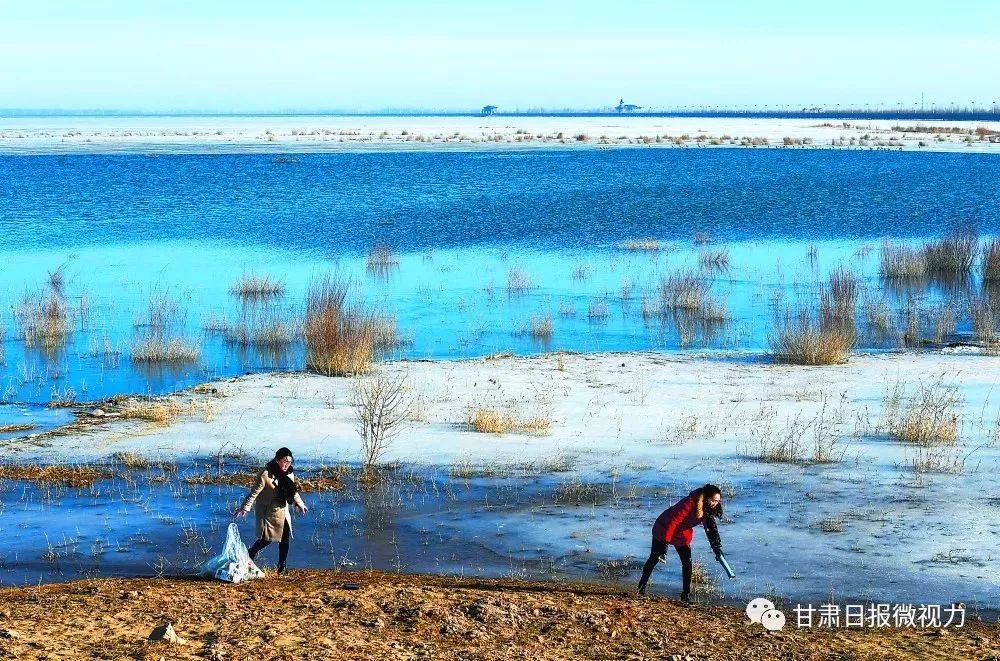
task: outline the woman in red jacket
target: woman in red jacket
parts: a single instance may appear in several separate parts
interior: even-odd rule
[[[716,485],[706,484],[702,487],[694,490],[687,496],[665,511],[657,518],[652,530],[652,545],[650,555],[644,566],[638,588],[639,594],[645,594],[646,585],[657,562],[665,559],[667,544],[673,544],[682,562],[683,590],[680,597],[683,602],[689,602],[692,568],[691,543],[693,539],[693,528],[700,524],[704,525],[705,531],[717,560],[722,555],[721,541],[715,519],[722,517],[721,491]]]

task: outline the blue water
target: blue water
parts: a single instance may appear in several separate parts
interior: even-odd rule
[[[544,150],[525,152],[454,153],[450,152],[297,154],[297,163],[275,163],[273,155],[46,156],[0,158],[0,248],[17,249],[111,245],[149,240],[219,241],[241,246],[291,249],[318,256],[359,254],[379,240],[400,252],[492,246],[554,250],[602,248],[630,238],[689,239],[697,231],[726,242],[779,238],[808,240],[927,236],[964,222],[977,223],[983,233],[994,233],[1000,224],[1000,159],[988,154],[938,154],[842,151],[717,149],[713,150]]]
[[[251,271],[284,280],[288,289],[275,308],[287,318],[300,317],[309,280],[329,271],[353,281],[353,297],[395,317],[404,341],[393,356],[431,358],[479,356],[494,352],[726,349],[763,351],[776,305],[808,297],[833,267],[851,268],[870,286],[878,286],[878,244],[886,236],[913,241],[971,223],[984,235],[1000,234],[1000,158],[986,154],[800,150],[550,150],[385,152],[275,155],[155,155],[0,156],[0,306],[10,311],[27,293],[42,290],[50,272],[63,268],[74,330],[65,345],[48,352],[24,346],[11,313],[3,314],[0,350],[0,402],[44,403],[54,398],[92,400],[123,392],[160,393],[215,377],[265,369],[302,369],[301,342],[277,354],[235,348],[203,328],[214,318],[239,319],[240,309],[227,289],[242,272]],[[725,249],[731,256],[728,270],[708,272],[714,297],[726,303],[731,319],[725,327],[683,336],[676,326],[645,321],[641,302],[665,274],[696,267],[704,249]],[[139,369],[129,359],[151,294],[170,296],[185,310],[181,334],[202,347],[198,362],[173,368]],[[387,243],[399,256],[400,266],[383,279],[365,272],[365,252],[375,243]],[[659,238],[670,250],[652,253],[623,251],[620,242],[646,237]],[[533,317],[552,316],[553,338],[541,342],[525,332]],[[506,291],[510,270],[525,272],[535,287],[517,296]],[[703,249],[691,242],[696,233],[709,234],[713,243]],[[608,315],[590,314],[605,306]]]

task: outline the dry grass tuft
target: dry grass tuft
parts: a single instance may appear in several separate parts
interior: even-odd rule
[[[922,250],[927,271],[931,274],[947,277],[954,277],[965,276],[969,274],[978,251],[978,235],[974,228],[968,227],[951,232],[939,240],[925,243]]]
[[[767,335],[772,356],[775,362],[805,365],[826,365],[846,363],[856,342],[856,334],[850,329],[840,326],[825,327],[806,310],[802,310],[797,313],[786,312],[784,318],[777,321],[774,329]]]
[[[884,402],[886,420],[885,424],[886,430],[890,436],[904,442],[926,447],[955,444],[958,440],[959,418],[958,409],[962,401],[958,386],[945,383],[940,376],[930,381],[921,383],[914,394],[907,399],[905,383],[898,380],[892,390],[887,392]]]
[[[349,288],[347,284],[326,276],[311,283],[307,294],[306,317],[304,328],[306,347],[306,366],[308,370],[329,376],[342,376],[366,373],[379,353],[396,345],[396,331],[394,319],[378,316],[359,307],[349,308],[346,302]]]
[[[48,484],[59,484],[69,487],[78,488],[91,487],[98,479],[106,479],[111,477],[111,473],[106,470],[88,466],[52,465],[47,466],[12,464],[0,464],[0,479],[15,480],[23,480]]]
[[[882,244],[880,260],[880,276],[888,281],[898,282],[919,281],[927,276],[927,270],[926,254],[922,249],[886,241]]]
[[[377,244],[369,250],[367,257],[366,264],[368,272],[375,275],[385,276],[398,268],[400,263],[398,257],[387,244]]]
[[[621,249],[629,251],[642,251],[657,252],[663,249],[663,246],[659,240],[654,238],[644,238],[640,239],[631,239],[623,241],[618,245]]]
[[[127,419],[136,419],[159,424],[168,424],[184,412],[184,407],[179,403],[173,400],[153,400],[130,398],[120,403],[119,408],[120,417]]]
[[[249,301],[262,301],[283,296],[286,288],[284,282],[274,279],[267,275],[262,276],[251,273],[244,273],[230,285],[230,294],[242,300]]]
[[[474,432],[496,434],[514,433],[540,435],[547,435],[551,430],[552,423],[550,418],[546,416],[520,417],[510,412],[490,407],[481,407],[477,408],[469,407],[466,423],[469,430]]]

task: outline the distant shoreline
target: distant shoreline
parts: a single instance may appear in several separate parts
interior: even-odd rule
[[[755,116],[691,116],[618,113],[585,115],[244,115],[141,115],[0,117],[0,154],[19,155],[113,153],[283,153],[415,150],[484,150],[641,147],[683,148],[720,147],[921,151],[929,152],[1000,153],[1000,121],[944,119],[939,121],[906,119],[853,120],[843,117],[829,118],[816,114],[784,119]]]
[[[860,109],[804,111],[736,109],[718,110],[706,110],[686,109],[666,111],[637,111],[631,112],[562,110],[499,111],[489,114],[473,111],[392,111],[378,112],[322,111],[228,112],[194,111],[153,112],[106,110],[62,110],[0,109],[0,118],[56,118],[60,117],[123,118],[224,118],[247,117],[304,118],[327,117],[361,118],[370,117],[402,118],[413,117],[441,118],[454,117],[472,118],[481,117],[530,118],[552,117],[557,118],[591,117],[600,118],[694,118],[809,119],[937,121],[1000,121],[1000,107],[984,111],[936,109],[913,111],[899,110],[870,110]]]

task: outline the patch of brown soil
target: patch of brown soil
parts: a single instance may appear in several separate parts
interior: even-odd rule
[[[683,607],[673,600],[639,598],[613,588],[599,586],[324,571],[294,571],[284,576],[238,585],[191,579],[108,579],[0,590],[0,658],[273,659],[530,659],[534,661],[573,659],[1000,659],[1000,637],[996,624],[968,623],[963,629],[798,630],[770,633],[748,622],[741,610],[719,606]],[[170,622],[184,644],[147,640],[154,628]]]

